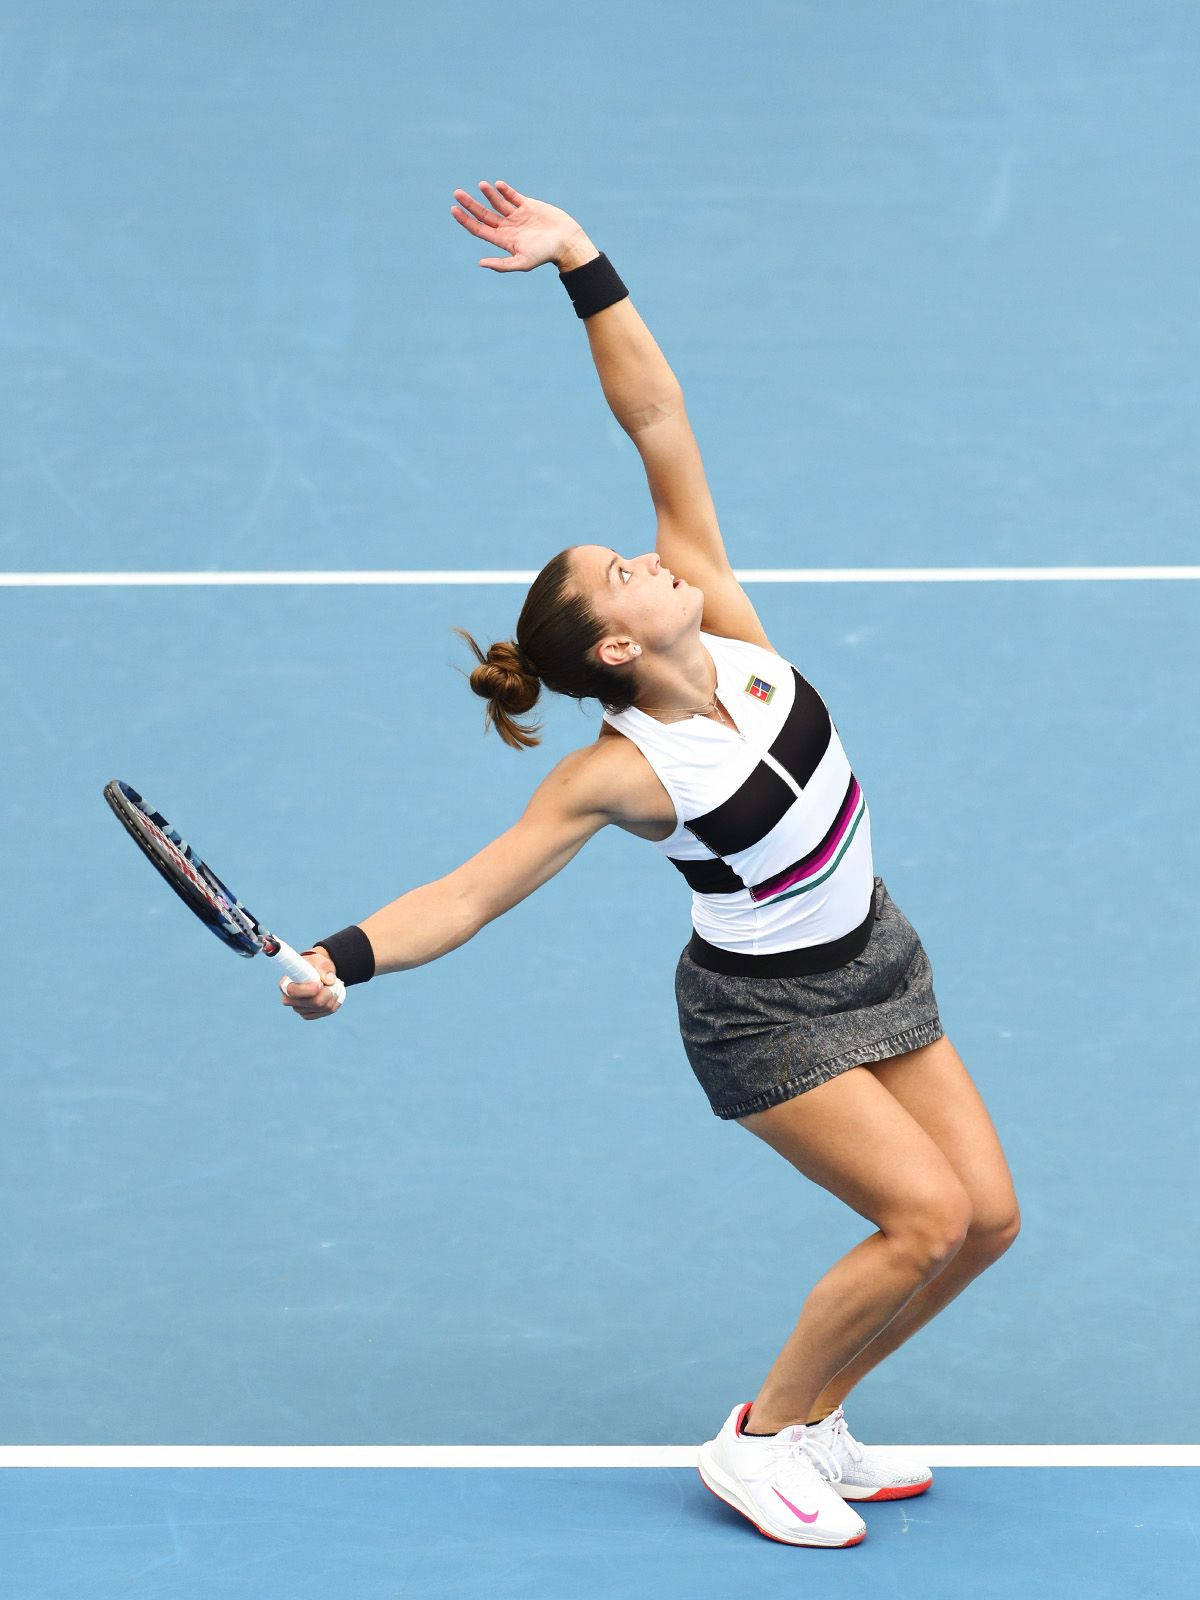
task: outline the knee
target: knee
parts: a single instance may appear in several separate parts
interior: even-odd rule
[[[1004,1201],[974,1208],[965,1244],[967,1248],[990,1259],[997,1259],[1007,1251],[1019,1234],[1021,1227],[1021,1214],[1015,1195],[1009,1195]]]
[[[947,1186],[912,1206],[899,1227],[893,1231],[892,1238],[924,1280],[937,1275],[958,1253],[969,1236],[972,1214],[971,1200],[964,1188]]]

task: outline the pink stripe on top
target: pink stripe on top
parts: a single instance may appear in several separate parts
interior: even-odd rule
[[[815,858],[809,858],[782,878],[770,880],[768,885],[757,886],[752,892],[757,896],[765,892],[774,895],[794,886],[809,877],[815,876],[832,859],[851,826],[862,792],[855,778],[841,816],[826,844]]]

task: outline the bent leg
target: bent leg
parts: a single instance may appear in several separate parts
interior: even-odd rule
[[[904,1106],[865,1067],[857,1067],[782,1104],[739,1120],[741,1124],[774,1148],[799,1170],[875,1224],[879,1230],[856,1246],[813,1287],[794,1328],[756,1398],[750,1421],[755,1431],[771,1431],[812,1418],[814,1403],[844,1366],[887,1326],[914,1294],[953,1259],[965,1239],[971,1219],[971,1199],[944,1153]]]
[[[924,1129],[944,1153],[972,1200],[972,1221],[967,1243],[973,1245],[1010,1244],[1019,1230],[1019,1210],[1011,1173],[997,1134],[981,1096],[951,1041],[946,1036],[925,1047],[869,1065],[868,1070]]]
[[[1020,1213],[1008,1165],[994,1127],[978,1091],[950,1040],[943,1038],[921,1049],[869,1065],[870,1073],[899,1102],[942,1151],[971,1200],[972,1219],[962,1248],[942,1271],[914,1295],[899,1313],[825,1385],[809,1417],[813,1418],[830,1413],[868,1373],[936,1315],[972,1281],[1006,1251],[1020,1231]]]

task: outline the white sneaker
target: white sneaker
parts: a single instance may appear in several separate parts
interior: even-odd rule
[[[697,1464],[702,1481],[715,1495],[746,1517],[768,1538],[794,1545],[843,1547],[860,1543],[866,1534],[866,1525],[834,1488],[841,1469],[829,1450],[809,1437],[811,1431],[800,1425],[790,1425],[771,1437],[747,1437],[738,1428],[750,1409],[750,1402],[735,1406],[716,1438],[702,1445]]]
[[[854,1501],[885,1501],[914,1496],[928,1489],[934,1477],[928,1467],[895,1453],[859,1443],[849,1432],[840,1406],[820,1424],[808,1424],[805,1437],[823,1447],[823,1452],[836,1461],[840,1473],[831,1485],[843,1499]]]

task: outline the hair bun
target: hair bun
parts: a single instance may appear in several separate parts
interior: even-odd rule
[[[496,702],[510,715],[519,715],[531,709],[538,699],[541,687],[540,680],[530,669],[528,660],[513,641],[504,641],[490,645],[483,663],[471,672],[471,687],[483,697]]]
[[[514,719],[534,705],[541,689],[580,701],[595,697],[607,711],[618,712],[633,705],[639,682],[628,664],[613,669],[597,659],[595,649],[609,633],[608,621],[594,612],[588,597],[580,592],[574,566],[575,546],[559,552],[539,573],[527,594],[515,627],[516,639],[493,645],[485,654],[465,629],[452,629],[472,650],[479,665],[468,675],[472,691],[488,702],[486,724],[509,746],[527,748],[538,744],[538,726],[528,727]],[[537,651],[536,658],[526,653],[529,645]]]
[[[479,663],[470,673],[469,680],[473,692],[489,702],[488,724],[495,724],[507,743],[526,743],[528,737],[511,722],[511,718],[529,711],[539,699],[541,681],[532,663],[514,640],[502,641],[489,646],[486,656],[466,630],[455,628],[455,632],[467,642]]]

